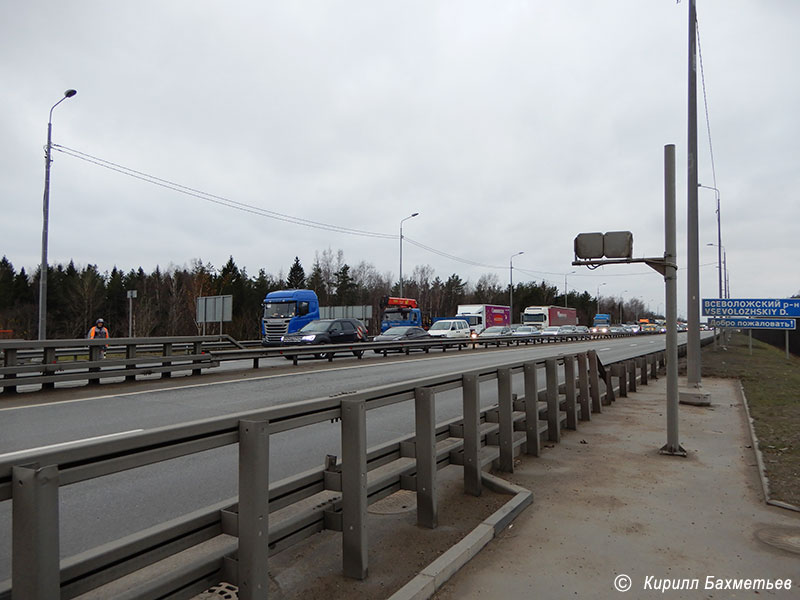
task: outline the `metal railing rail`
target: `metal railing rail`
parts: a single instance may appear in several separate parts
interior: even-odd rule
[[[310,400],[218,417],[54,449],[25,452],[0,459],[0,500],[12,500],[12,582],[0,585],[0,598],[39,600],[74,597],[100,587],[109,594],[116,584],[127,592],[113,597],[146,598],[155,597],[188,598],[222,580],[239,585],[239,598],[266,598],[267,556],[325,528],[342,532],[343,574],[364,579],[367,569],[366,509],[369,503],[403,488],[417,491],[418,524],[432,529],[437,525],[436,470],[451,463],[464,465],[464,493],[481,494],[481,469],[492,463],[502,471],[512,471],[515,453],[540,454],[543,440],[559,442],[562,428],[574,429],[639,381],[644,385],[664,362],[664,352],[650,353],[604,368],[591,351],[413,380],[335,397]],[[72,558],[59,561],[58,487],[232,444],[239,445],[239,497]],[[336,419],[341,420],[342,458],[327,457],[325,466],[269,485],[269,436]],[[408,400],[415,401],[415,433],[369,450],[366,446],[366,411]],[[435,395],[455,389],[462,389],[463,417],[435,425]],[[489,408],[480,409],[480,382],[497,380],[498,402]],[[148,567],[190,552],[192,557],[156,576],[147,573]],[[511,392],[514,374],[522,375],[525,393],[521,398]],[[126,579],[141,575],[135,587]],[[544,386],[539,386],[541,368],[544,372]]]
[[[218,347],[220,343],[241,347],[239,343],[228,336],[190,336],[137,338],[54,340],[33,341],[23,340],[0,341],[0,351],[4,357],[0,369],[0,388],[5,392],[15,392],[18,385],[41,384],[43,389],[53,388],[56,382],[71,381],[86,381],[97,384],[101,378],[125,377],[126,381],[134,381],[137,375],[160,373],[162,377],[170,377],[174,371],[189,371],[198,375],[202,369],[219,365],[207,351],[209,344]],[[63,360],[71,356],[72,360]]]
[[[336,357],[356,355],[360,360],[366,351],[386,355],[390,352],[429,351],[435,349],[443,351],[492,346],[552,343],[626,336],[630,334],[585,334],[575,333],[556,336],[504,336],[489,338],[438,338],[406,342],[362,342],[356,343],[248,348],[249,342],[238,342],[227,336],[164,337],[160,338],[116,338],[111,342],[97,339],[30,341],[0,341],[0,350],[3,354],[3,363],[0,367],[0,391],[15,393],[19,385],[41,385],[43,389],[52,389],[57,382],[86,381],[90,384],[97,384],[103,379],[124,377],[126,381],[135,381],[137,375],[149,375],[160,373],[162,377],[169,377],[175,371],[191,371],[194,376],[200,374],[202,369],[216,367],[223,361],[252,360],[253,368],[258,368],[261,358],[285,357],[296,366],[301,358],[313,356],[331,361]],[[58,360],[71,355],[74,360]],[[237,349],[220,349],[233,346]]]

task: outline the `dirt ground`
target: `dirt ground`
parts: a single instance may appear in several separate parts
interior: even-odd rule
[[[463,491],[462,467],[449,466],[439,472],[439,525],[434,531],[417,526],[415,493],[402,490],[370,506],[368,519],[369,551],[369,576],[361,582],[342,576],[342,538],[339,532],[324,531],[270,558],[270,587],[269,596],[271,600],[364,600],[388,597],[408,582],[440,555],[463,538],[482,521],[512,498],[483,489],[481,497],[466,496]],[[222,585],[194,600],[216,600],[235,597],[235,587]]]

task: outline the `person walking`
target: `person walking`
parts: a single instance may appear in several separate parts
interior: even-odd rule
[[[103,319],[99,318],[96,322],[95,326],[91,328],[88,335],[89,339],[102,338],[110,338],[110,333],[107,327],[106,327]],[[108,345],[101,347],[100,354],[101,354],[101,358],[105,358],[105,351]]]

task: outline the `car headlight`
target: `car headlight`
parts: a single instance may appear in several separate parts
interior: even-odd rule
[[[304,341],[313,342],[316,338],[316,334],[308,334],[310,335],[305,335],[301,338],[303,342]]]
[[[281,343],[282,342],[284,341],[284,337],[286,336],[281,336],[280,339]]]

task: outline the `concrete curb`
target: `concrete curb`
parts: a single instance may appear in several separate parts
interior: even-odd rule
[[[463,566],[482,549],[519,514],[533,502],[533,493],[529,490],[510,483],[498,477],[482,472],[482,480],[486,487],[497,493],[513,495],[512,499],[482,522],[460,541],[427,566],[415,577],[391,596],[388,600],[427,600]]]
[[[793,511],[800,512],[800,507],[791,504],[777,500],[772,500],[770,492],[770,488],[762,453],[760,449],[759,441],[756,434],[744,388],[739,380],[737,389],[744,406],[750,435],[751,443],[756,458],[759,475],[761,481],[764,498],[766,504],[780,508]]]

